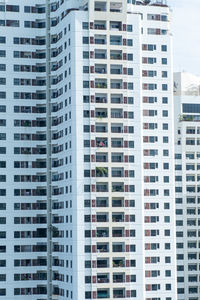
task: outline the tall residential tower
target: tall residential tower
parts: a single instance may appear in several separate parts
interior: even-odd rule
[[[175,73],[174,78],[174,87],[175,129],[175,155],[176,163],[175,167],[176,193],[176,219],[177,251],[177,268],[178,300],[200,300],[200,278],[199,274],[200,270],[200,122],[200,78],[188,73]]]
[[[0,2],[0,164],[1,170],[0,181],[0,281],[0,296],[7,300],[50,300],[54,299],[65,300],[105,299],[176,300],[175,236],[173,144],[172,59],[169,7],[162,1],[99,0],[79,1],[9,0]]]

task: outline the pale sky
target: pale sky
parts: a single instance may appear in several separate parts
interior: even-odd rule
[[[186,71],[200,76],[200,0],[167,0],[167,2],[173,11],[172,18],[172,30],[174,38],[174,71]]]

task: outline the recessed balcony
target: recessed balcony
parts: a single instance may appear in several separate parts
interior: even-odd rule
[[[108,252],[109,252],[109,243],[97,243],[97,252],[103,253]]]
[[[112,213],[112,222],[124,222],[124,213]]]
[[[110,73],[115,75],[119,75],[122,74],[122,66],[120,65],[111,65],[110,68]]]
[[[107,87],[107,80],[105,79],[96,79],[95,82],[95,88],[97,88],[106,89]]]
[[[96,162],[108,162],[108,154],[106,153],[96,153]]]
[[[106,7],[107,3],[102,1],[95,1],[94,10],[100,12],[105,12],[106,11]]]
[[[115,298],[119,299],[118,298],[122,299],[120,298],[125,298],[125,289],[113,289],[113,298],[117,299]]]
[[[107,213],[98,213],[97,212],[96,217],[97,222],[108,222],[109,220],[109,214]]]
[[[114,268],[125,267],[125,259],[123,258],[113,258],[113,266]]]
[[[109,266],[109,259],[97,259],[97,268],[108,268]]]
[[[123,95],[117,94],[111,94],[111,103],[116,104],[122,104],[123,102]]]
[[[112,198],[112,207],[124,207],[124,198]]]
[[[112,153],[111,156],[111,161],[116,163],[120,163],[124,161],[123,157],[123,153]]]
[[[107,43],[106,39],[106,35],[95,35],[94,40],[95,44],[104,45]]]
[[[102,49],[103,50],[98,49],[96,50],[95,51],[95,59],[107,59],[107,51]]]
[[[109,289],[104,289],[102,290],[97,290],[97,299],[105,299],[110,298],[110,296]]]
[[[108,131],[108,127],[106,123],[105,124],[103,123],[96,123],[95,129],[96,127],[96,132],[101,133],[107,133]]]
[[[124,237],[124,228],[113,228],[112,231],[112,237]]]
[[[123,146],[123,139],[121,138],[122,139],[118,138],[112,138],[111,141],[111,146],[114,148],[122,148]]]
[[[97,30],[106,30],[106,21],[95,21],[94,24],[94,29]]]
[[[122,45],[122,36],[112,35],[110,37],[110,45]]]
[[[100,119],[103,118],[107,118],[107,109],[96,109],[95,112],[95,117]]]
[[[107,103],[107,94],[96,94],[95,97],[95,103]]]
[[[108,177],[108,168],[106,167],[96,167],[96,177]]]
[[[124,252],[125,251],[125,247],[124,243],[113,243],[112,246],[112,252]]]
[[[107,65],[105,64],[95,64],[95,73],[100,74],[106,74],[107,72]]]
[[[112,123],[111,126],[111,132],[114,133],[123,133],[123,124],[117,124],[119,123],[115,124]]]
[[[124,283],[125,281],[125,273],[113,273],[113,283]]]
[[[119,177],[124,177],[124,169],[122,168],[112,168],[112,177],[116,177],[121,178]]]
[[[110,59],[113,60],[122,60],[122,51],[120,50],[111,50],[110,53]]]
[[[114,21],[110,21],[110,30],[113,31],[121,31],[122,29],[122,22]]]
[[[108,147],[108,139],[106,138],[96,138],[96,147],[101,147],[99,148]]]
[[[109,237],[109,229],[107,228],[97,228],[96,232],[96,236],[99,238]]]
[[[109,274],[97,274],[97,283],[109,283]]]
[[[109,202],[107,197],[97,197],[96,200],[96,207],[108,207],[109,205],[108,204]]]

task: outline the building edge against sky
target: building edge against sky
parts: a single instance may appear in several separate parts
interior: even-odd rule
[[[52,291],[55,299],[117,299],[176,300],[176,270],[174,186],[174,151],[172,58],[169,9],[162,1],[158,4],[146,5],[137,5],[124,1],[63,1],[51,3],[50,23],[51,59],[49,63],[45,44],[47,40],[45,2],[32,1],[30,7],[25,0],[17,0],[0,5],[1,28],[0,47],[1,88],[0,92],[1,104],[0,120],[1,128],[0,164],[1,168],[0,196],[1,244],[0,295],[8,300],[21,299],[47,300],[47,290],[47,238],[52,235],[52,248],[48,257],[52,256]],[[47,236],[47,195],[52,204],[52,222],[48,227],[51,232]],[[50,88],[51,114],[47,108],[48,88]],[[47,162],[47,147],[51,146],[51,161]],[[49,64],[51,80],[49,84],[46,75]],[[51,139],[47,139],[47,129],[51,130]],[[51,177],[47,188],[47,169]],[[50,117],[52,123],[47,127],[47,121]]]

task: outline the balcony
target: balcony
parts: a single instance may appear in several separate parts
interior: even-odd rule
[[[123,118],[123,110],[121,109],[111,109],[111,118]]]
[[[124,243],[113,243],[112,248],[112,252],[124,252],[125,251],[125,247]]]
[[[111,124],[111,132],[114,133],[123,133],[123,124]]]
[[[120,95],[116,94],[111,94],[111,103],[116,104],[122,104],[123,102],[123,95],[118,94]]]
[[[96,132],[101,133],[107,133],[108,131],[107,124],[105,124],[99,123],[101,124],[96,123]]]
[[[102,147],[100,148],[107,147],[108,147],[108,142],[107,138],[96,138],[96,147]]]
[[[112,153],[111,157],[111,161],[116,163],[120,163],[124,161],[123,157],[123,153]]]
[[[106,21],[95,21],[94,24],[94,29],[97,30],[106,30]]]
[[[109,252],[109,244],[107,243],[97,243],[97,252],[101,253],[104,252],[102,253]]]
[[[110,298],[109,289],[104,289],[106,290],[97,290],[97,299],[103,299]]]
[[[124,213],[112,213],[112,222],[124,222]]]
[[[112,207],[124,207],[124,198],[112,198]]]
[[[110,30],[115,31],[121,31],[122,29],[122,23],[120,22],[114,21],[110,21]]]
[[[95,73],[100,74],[107,74],[107,65],[103,64],[95,64]]]
[[[109,206],[108,203],[108,198],[106,197],[97,197],[96,200],[96,207],[108,207]]]
[[[118,36],[114,35],[112,36],[111,34],[110,39],[110,45],[122,45],[122,36]]]
[[[108,154],[106,153],[96,153],[96,162],[108,162]]]
[[[113,273],[113,283],[124,283],[125,281],[125,274],[123,273]]]
[[[107,59],[107,51],[102,49],[103,50],[95,50],[95,59]]]
[[[113,228],[112,231],[112,237],[124,237],[124,228]]]
[[[105,79],[96,79],[95,82],[95,88],[106,89],[107,87],[107,80]]]
[[[112,192],[124,192],[124,183],[119,183],[115,182],[117,183],[112,183]]]
[[[120,50],[111,50],[110,53],[110,59],[113,60],[122,60],[122,51]]]
[[[107,109],[96,109],[95,113],[95,117],[100,119],[103,118],[107,118],[108,114],[107,116]]]
[[[117,138],[119,139],[115,138],[117,139],[112,138],[111,141],[111,147],[114,148],[123,148],[123,139],[121,139]]]
[[[97,222],[108,222],[109,221],[109,217],[108,213],[98,213],[97,212],[96,217]]]
[[[109,266],[109,259],[97,259],[97,268],[108,268]]]
[[[122,12],[122,3],[120,2],[111,2],[110,5],[110,12],[115,12],[119,13]]]
[[[104,45],[106,44],[106,35],[95,35],[94,40],[95,44]]]
[[[125,267],[125,259],[123,258],[113,258],[113,266],[114,268]]]
[[[113,298],[125,298],[125,289],[114,289],[113,292]]]
[[[96,94],[95,97],[95,103],[107,103],[107,94]]]
[[[109,274],[97,274],[97,283],[109,283]]]
[[[96,167],[96,177],[108,177],[108,168],[106,167]]]
[[[111,89],[122,89],[122,80],[111,80]]]
[[[110,68],[110,73],[116,75],[122,74],[122,66],[120,65],[111,65]]]
[[[105,12],[106,11],[106,7],[107,3],[106,2],[96,1],[95,2],[94,10],[100,12]]]
[[[124,169],[122,168],[112,168],[112,177],[118,177],[119,178],[124,177]]]
[[[110,237],[109,236],[109,229],[107,228],[97,228],[96,234],[98,238]]]

